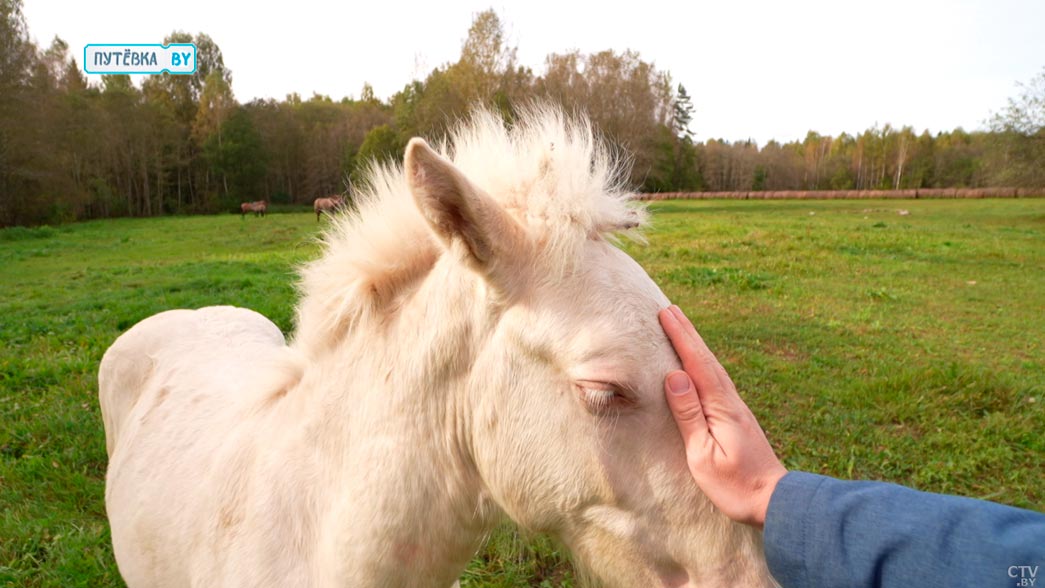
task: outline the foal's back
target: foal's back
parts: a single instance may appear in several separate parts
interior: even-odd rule
[[[257,584],[257,572],[269,575],[272,583],[307,585],[307,553],[295,559],[303,569],[266,569],[274,559],[270,550],[287,549],[287,519],[303,518],[257,499],[260,488],[286,472],[271,471],[283,460],[271,459],[280,447],[279,411],[271,410],[293,378],[294,360],[278,328],[254,311],[230,307],[213,307],[196,310],[173,310],[145,319],[119,338],[105,354],[99,372],[100,397],[110,460],[105,497],[117,563],[130,586],[164,586]],[[275,538],[280,545],[266,545]]]

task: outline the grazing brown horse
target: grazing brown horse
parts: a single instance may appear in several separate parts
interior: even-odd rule
[[[264,217],[267,210],[267,200],[260,200],[262,201],[247,202],[241,203],[241,219],[249,212],[253,212],[256,216],[260,216]]]
[[[314,202],[314,208],[317,218],[317,223],[320,219],[321,213],[326,212],[329,214],[341,207],[344,206],[345,201],[344,196],[338,195],[333,195],[335,196],[317,198]]]

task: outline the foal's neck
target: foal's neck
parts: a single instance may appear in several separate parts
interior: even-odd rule
[[[322,454],[335,463],[330,478],[332,493],[326,534],[332,545],[353,547],[330,553],[330,558],[345,557],[336,581],[356,586],[450,586],[499,518],[499,511],[487,497],[473,461],[468,436],[467,395],[461,374],[466,372],[476,345],[475,319],[470,310],[449,314],[433,329],[430,304],[419,291],[415,304],[402,305],[393,324],[377,335],[348,337],[330,353],[315,359],[316,402],[311,417],[319,431],[312,437],[323,441]],[[459,283],[455,293],[442,292],[441,300],[452,300],[467,284]]]

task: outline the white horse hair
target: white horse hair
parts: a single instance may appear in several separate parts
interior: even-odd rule
[[[614,234],[639,227],[646,218],[621,187],[619,167],[585,120],[570,120],[554,107],[534,106],[507,127],[497,114],[479,110],[436,151],[419,138],[409,142],[403,167],[374,166],[355,212],[340,215],[326,234],[323,254],[302,269],[296,333],[290,346],[273,324],[253,311],[229,307],[168,311],[144,320],[122,335],[105,354],[98,374],[109,462],[106,499],[116,560],[129,587],[193,586],[450,587],[491,529],[506,516],[527,530],[552,534],[567,545],[585,572],[609,586],[771,586],[758,531],[731,522],[713,508],[689,476],[679,435],[663,397],[663,376],[680,365],[655,316],[669,302],[639,266],[611,243]]]

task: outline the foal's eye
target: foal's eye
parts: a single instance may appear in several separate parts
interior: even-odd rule
[[[582,400],[589,411],[597,415],[602,415],[613,409],[620,408],[627,400],[618,387],[608,383],[585,381],[576,382]]]

